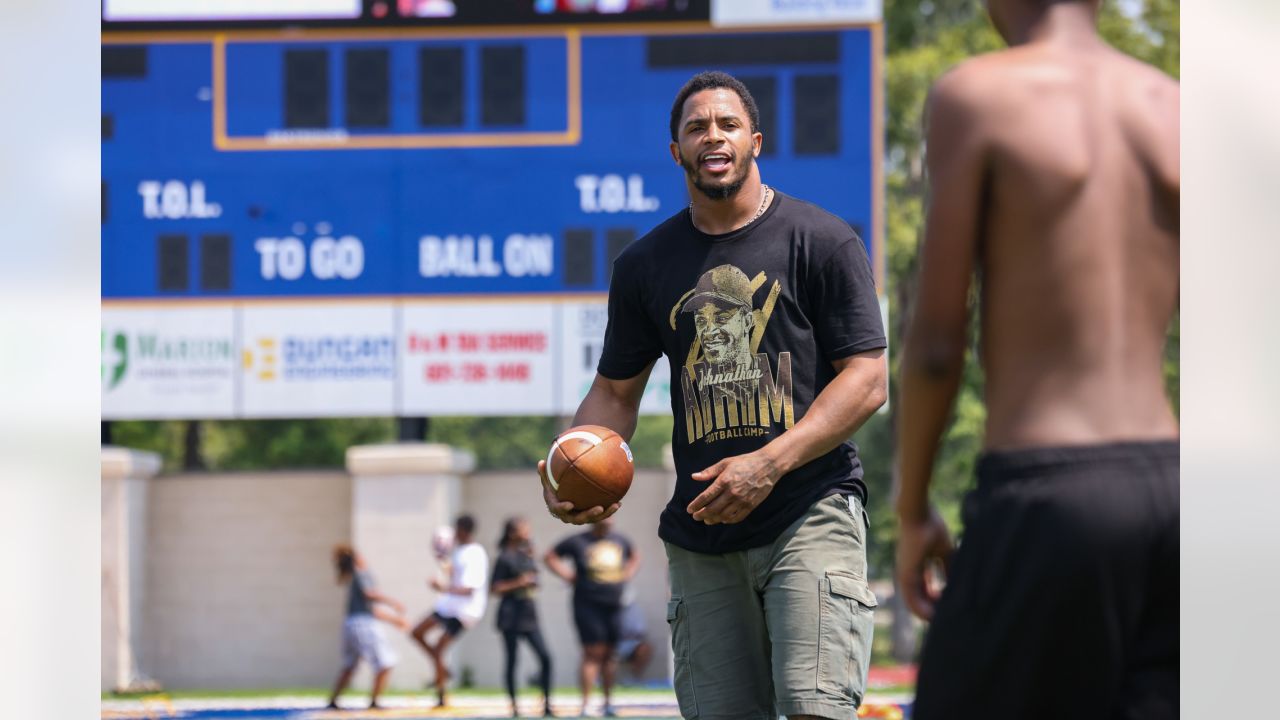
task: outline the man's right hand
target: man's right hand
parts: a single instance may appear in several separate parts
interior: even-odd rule
[[[579,525],[593,523],[613,515],[620,507],[620,503],[615,503],[607,508],[599,506],[576,512],[572,503],[559,500],[551,486],[547,473],[546,462],[540,459],[537,466],[538,473],[542,483],[544,503],[552,516],[565,523]]]

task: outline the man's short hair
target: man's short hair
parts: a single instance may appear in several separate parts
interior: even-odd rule
[[[472,515],[461,515],[456,519],[455,527],[457,531],[469,534],[474,534],[476,524]]]
[[[705,71],[697,74],[684,84],[676,96],[670,115],[670,133],[672,141],[676,141],[684,104],[691,95],[709,89],[724,88],[734,91],[740,98],[749,119],[751,132],[757,132],[759,125],[759,111],[755,101],[747,87],[736,78],[722,71]]]

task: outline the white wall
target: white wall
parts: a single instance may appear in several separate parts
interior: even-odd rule
[[[353,476],[352,505],[352,541],[369,565],[379,589],[405,605],[413,625],[434,605],[436,593],[428,586],[428,578],[437,572],[436,561],[430,549],[432,536],[439,527],[452,523],[460,505],[462,476],[474,469],[474,457],[445,445],[422,443],[357,446],[347,451],[347,467]],[[420,690],[434,681],[434,671],[420,647],[407,635],[384,625],[390,646],[401,659],[390,679],[391,688]],[[370,670],[362,665],[353,681],[356,688],[368,688],[372,678]]]
[[[146,511],[145,603],[141,611],[139,659],[140,670],[169,688],[328,687],[339,667],[340,632],[347,592],[336,584],[329,557],[333,544],[353,538],[353,481],[345,471],[294,471],[160,476],[151,481]],[[665,615],[666,586],[665,557],[656,534],[658,515],[670,492],[667,472],[640,471],[617,517],[617,529],[631,539],[642,555],[642,569],[634,585],[646,616],[654,657],[647,675],[653,679],[665,678],[670,657]],[[461,480],[461,498],[446,500],[477,517],[479,538],[492,555],[504,518],[519,513],[531,521],[539,553],[577,529],[550,518],[541,502],[540,486],[532,472],[480,473]],[[579,650],[570,612],[568,588],[545,569],[539,607],[543,629],[554,657],[556,686],[575,686]],[[456,668],[469,667],[476,685],[501,687],[503,647],[492,622],[497,603],[491,601],[488,616],[459,642],[452,656]],[[391,679],[393,686],[420,689],[428,664],[420,652],[397,639],[403,662]],[[376,578],[414,574],[423,585],[436,567],[424,536],[421,554],[411,567],[372,568]],[[431,596],[409,593],[404,596],[412,622],[431,612]],[[526,679],[537,667],[531,654],[523,650],[519,676]],[[360,671],[354,686],[367,686],[368,670]]]
[[[225,688],[329,685],[337,670],[345,592],[336,584],[329,555],[333,544],[348,541],[351,533],[351,479],[342,472],[282,472],[274,473],[196,474],[159,477],[152,482],[148,516],[147,608],[140,662],[143,671],[169,688]]]

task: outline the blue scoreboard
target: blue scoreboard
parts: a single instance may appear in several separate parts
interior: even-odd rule
[[[760,104],[764,149],[759,163],[766,183],[837,213],[859,231],[881,275],[879,27],[719,31],[699,22],[373,29],[250,29],[200,34],[108,33],[103,36],[102,289],[104,299],[601,293],[607,289],[610,261],[624,246],[688,203],[680,169],[669,158],[668,114],[674,93],[694,72],[714,66],[743,78]]]

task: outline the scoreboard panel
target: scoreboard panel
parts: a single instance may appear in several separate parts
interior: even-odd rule
[[[628,244],[688,203],[681,170],[670,160],[668,118],[672,96],[693,73],[708,68],[724,69],[747,82],[760,106],[764,146],[759,162],[766,183],[842,216],[863,237],[882,294],[880,26],[863,25],[717,29],[704,22],[473,27],[249,29],[206,32],[104,34],[102,182],[103,418],[299,417],[361,415],[571,413],[589,384],[599,352],[611,262]],[[667,413],[669,377],[659,362],[641,407],[645,413]]]
[[[218,36],[207,41],[104,46],[103,115],[112,132],[103,142],[103,298],[135,298],[566,293],[606,291],[609,261],[624,245],[687,203],[682,177],[667,155],[669,102],[683,81],[710,62],[745,79],[761,103],[764,139],[762,174],[771,185],[838,213],[860,232],[879,270],[878,198],[875,27],[799,32],[618,34],[568,28],[518,34],[449,32],[342,39],[340,32],[297,39]]]

